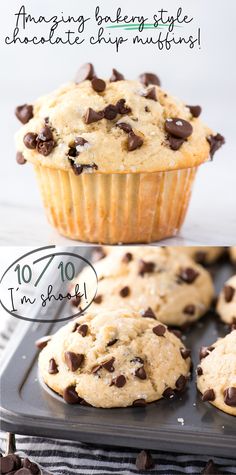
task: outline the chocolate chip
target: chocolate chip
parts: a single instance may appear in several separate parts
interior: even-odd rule
[[[69,404],[78,404],[81,400],[81,399],[78,395],[75,389],[75,386],[69,386],[63,390],[63,397],[65,401]]]
[[[153,468],[154,466],[155,465],[151,455],[148,451],[144,450],[142,450],[138,455],[136,459],[136,466],[138,470],[147,470]]]
[[[223,290],[224,294],[224,296],[225,302],[229,303],[231,302],[233,298],[235,293],[235,289],[231,286],[229,285],[225,285]]]
[[[132,405],[135,407],[145,407],[146,405],[146,400],[142,398],[135,400]]]
[[[90,63],[85,63],[85,64],[81,66],[77,73],[75,80],[75,83],[78,84],[88,79],[90,80],[93,78],[94,74],[94,68],[92,64]]]
[[[133,257],[132,253],[129,252],[125,253],[125,254],[122,259],[122,262],[126,263],[130,263],[128,262],[132,261]]]
[[[145,370],[143,366],[135,370],[135,376],[142,380],[143,380],[147,379],[147,375]]]
[[[174,136],[169,135],[168,138],[167,138],[171,149],[175,151],[179,150],[182,145],[183,144],[185,140],[180,138],[172,137]]]
[[[52,151],[55,145],[55,142],[52,140],[48,140],[50,141],[38,141],[37,144],[37,148],[36,146],[38,153],[39,153],[44,156],[48,156]]]
[[[144,364],[144,360],[140,357],[139,356],[135,356],[131,361],[130,359],[130,362],[135,363],[139,363],[143,365]]]
[[[51,340],[51,336],[49,335],[42,337],[36,340],[35,343],[36,347],[41,350],[45,347],[46,347],[47,343]]]
[[[158,336],[164,336],[164,335],[166,332],[166,327],[163,325],[160,324],[156,326],[152,329],[153,333],[157,335]]]
[[[185,388],[187,382],[187,378],[183,375],[179,375],[181,376],[177,379],[176,384],[176,389],[179,391],[183,391]]]
[[[84,138],[82,137],[76,137],[74,141],[75,146],[83,146],[87,143],[89,142]]]
[[[191,356],[191,350],[189,349],[184,348],[180,348],[180,352],[182,357],[184,358],[182,359],[186,359]]]
[[[122,98],[123,99],[118,100],[116,104],[116,108],[118,113],[122,115],[125,115],[131,112],[131,108],[125,105],[126,104],[126,100]]]
[[[82,324],[78,327],[77,332],[81,334],[82,337],[85,337],[87,335],[88,331],[88,325],[86,324]]]
[[[14,460],[11,455],[6,455],[8,456],[2,457],[0,459],[0,473],[2,474],[6,474],[14,469],[15,465],[15,464]]]
[[[202,346],[204,347],[201,347],[199,354],[199,356],[200,360],[201,360],[209,355],[210,352],[214,350],[214,347],[212,346],[206,347]]]
[[[79,323],[75,322],[73,328],[72,327],[72,332],[78,331],[77,330],[79,326]]]
[[[188,105],[185,107],[188,107],[191,113],[194,118],[198,118],[200,116],[202,109],[200,106],[194,106]]]
[[[155,314],[151,308],[152,307],[148,307],[145,311],[141,312],[142,317],[147,318],[149,318],[156,319],[156,318]]]
[[[179,278],[183,281],[188,284],[192,284],[196,279],[199,275],[199,272],[196,271],[192,268],[182,268],[179,274]]]
[[[119,376],[112,380],[112,385],[114,385],[119,388],[122,388],[126,383],[126,379],[124,375],[119,375]]]
[[[133,151],[139,148],[143,145],[143,139],[135,134],[134,132],[130,132],[128,135],[128,151]]]
[[[152,73],[144,73],[139,76],[140,83],[141,82],[143,85],[148,86],[150,84],[151,84],[155,85],[160,86],[161,83],[160,80],[157,75],[156,75]]]
[[[81,302],[81,297],[79,294],[75,296],[71,299],[71,304],[76,307],[78,307]]]
[[[84,360],[84,355],[82,354],[77,354],[73,352],[67,351],[64,354],[66,364],[70,371],[74,372],[75,371],[80,367]]]
[[[155,262],[145,261],[141,259],[139,262],[138,270],[138,274],[142,276],[146,273],[153,273],[155,268]]]
[[[75,175],[80,175],[84,170],[85,169],[92,169],[97,170],[98,168],[98,167],[95,163],[89,164],[78,164],[74,162],[74,160],[69,159],[69,161]]]
[[[206,465],[204,469],[202,470],[200,475],[220,475],[220,472],[219,472],[217,467],[212,460],[209,460]]]
[[[105,90],[106,86],[106,85],[105,81],[96,77],[94,77],[91,82],[92,88],[95,90],[93,91],[99,92],[103,92]]]
[[[92,261],[95,262],[96,262],[104,258],[105,256],[106,258],[106,254],[103,248],[102,247],[98,247],[97,249],[96,247],[92,254]]]
[[[120,123],[116,123],[116,127],[118,127],[126,133],[128,133],[132,132],[132,128],[129,124],[122,122],[118,122]]]
[[[130,288],[127,286],[123,287],[120,291],[120,296],[124,298],[128,296],[130,293]]]
[[[197,366],[197,374],[198,376],[202,376],[203,374],[203,370],[201,366]]]
[[[51,374],[57,374],[58,372],[58,367],[54,358],[52,358],[49,360],[49,364],[48,373]]]
[[[230,387],[226,389],[225,388],[224,395],[224,400],[225,404],[229,406],[236,407],[236,387]]]
[[[157,101],[156,89],[157,88],[153,87],[152,88],[148,90],[148,91],[143,94],[143,96],[147,99],[148,99],[152,100]]]
[[[27,162],[22,153],[18,151],[16,155],[16,162],[21,165],[25,164]]]
[[[195,305],[191,304],[190,304],[186,306],[185,306],[183,310],[183,313],[187,315],[193,316],[195,313],[196,308]]]
[[[215,393],[213,389],[209,389],[205,391],[202,396],[202,400],[203,402],[210,401],[214,401],[215,399]]]
[[[86,112],[84,118],[86,124],[90,124],[99,121],[104,118],[104,114],[103,111],[100,111],[98,112],[89,107]]]
[[[165,128],[166,132],[172,136],[183,139],[189,138],[188,137],[192,134],[193,130],[192,125],[188,122],[183,119],[177,118],[167,118],[165,122]]]
[[[101,364],[101,367],[105,368],[106,370],[110,372],[114,372],[114,368],[113,364],[115,360],[115,359],[113,356],[111,359]]]
[[[116,106],[115,106],[111,104],[110,104],[104,108],[103,112],[104,116],[107,120],[111,120],[115,119],[115,118],[117,114],[117,110]]]
[[[29,132],[24,136],[23,141],[25,146],[29,149],[35,149],[37,144],[36,140],[37,138],[37,134]]]
[[[112,70],[112,74],[110,78],[110,82],[118,82],[116,81],[124,80],[124,76],[120,73],[114,68]]]
[[[42,141],[44,142],[49,141],[53,139],[53,135],[50,127],[46,126],[42,128],[38,135],[37,140]]]
[[[107,347],[113,346],[118,340],[118,338],[117,340],[116,338],[112,340],[107,343]]]
[[[97,304],[101,304],[103,298],[102,295],[98,295],[92,300]]]
[[[40,473],[40,472],[39,468],[37,464],[31,461],[27,458],[26,457],[23,461],[23,467],[28,469],[30,470],[32,475],[36,475]]]
[[[225,139],[221,134],[217,133],[215,136],[211,135],[207,137],[207,140],[210,146],[210,155],[211,159],[212,159],[216,151],[224,144],[225,144]]]
[[[168,399],[172,399],[176,396],[175,391],[171,388],[169,387],[165,389],[162,395],[164,398]]]
[[[28,123],[31,118],[33,118],[33,106],[31,105],[26,104],[16,107],[15,112],[15,114],[19,121],[23,124],[24,124]]]

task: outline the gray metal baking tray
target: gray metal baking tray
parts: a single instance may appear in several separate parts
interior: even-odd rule
[[[69,406],[61,398],[45,388],[39,382],[37,366],[37,357],[38,351],[34,344],[35,340],[44,335],[53,332],[62,325],[55,322],[48,324],[23,322],[18,325],[15,336],[11,341],[9,348],[1,369],[1,419],[2,429],[20,434],[35,435],[81,441],[90,443],[155,449],[165,451],[215,455],[229,457],[235,456],[236,438],[236,418],[220,411],[207,403],[203,403],[196,389],[194,373],[186,393],[179,399],[171,401],[163,400],[151,404],[144,408],[100,409],[82,406]],[[212,311],[186,332],[186,346],[192,348],[193,363],[195,369],[198,362],[199,348],[203,345],[208,345],[214,342],[218,336],[223,336],[228,330],[217,318]],[[212,268],[217,292],[221,287],[226,278],[234,272],[229,263],[224,262]]]

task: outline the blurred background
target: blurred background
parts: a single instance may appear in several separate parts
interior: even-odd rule
[[[229,0],[224,4],[219,0],[172,0],[143,2],[135,0],[114,0],[108,4],[105,0],[91,0],[82,3],[75,0],[41,0],[40,2],[12,0],[1,5],[1,89],[1,152],[0,220],[1,224],[0,244],[5,245],[43,244],[50,242],[61,244],[70,242],[61,237],[47,224],[42,208],[39,194],[31,165],[18,166],[15,161],[14,135],[20,124],[14,116],[15,107],[26,102],[31,103],[39,96],[49,92],[63,83],[73,79],[78,68],[83,63],[89,61],[94,63],[97,74],[101,77],[109,77],[112,67],[118,68],[127,78],[136,78],[141,72],[150,71],[157,73],[160,77],[164,88],[189,104],[199,104],[203,107],[202,118],[213,130],[225,135],[227,143],[216,155],[214,161],[203,165],[199,171],[186,221],[180,236],[171,240],[171,244],[189,244],[228,245],[236,243],[236,152],[235,117],[236,96],[235,91],[236,80],[235,53],[235,23],[236,7],[235,0]],[[197,34],[197,28],[201,27],[201,48],[190,49],[186,46],[177,46],[168,51],[159,51],[156,46],[134,46],[130,43],[122,45],[118,54],[112,45],[100,45],[92,46],[88,44],[79,46],[59,45],[4,45],[4,38],[11,35],[15,24],[14,14],[18,11],[23,2],[27,12],[35,16],[43,15],[48,17],[57,14],[92,17],[96,6],[99,5],[103,14],[114,14],[119,6],[124,14],[151,16],[163,8],[175,15],[178,7],[182,7],[185,13],[195,18],[186,30]],[[87,35],[93,34],[94,23],[90,24]],[[122,31],[122,35],[134,33]],[[178,32],[183,33],[184,28],[179,28]]]

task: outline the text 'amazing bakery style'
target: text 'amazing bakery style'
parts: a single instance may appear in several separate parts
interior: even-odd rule
[[[164,397],[168,399],[174,398],[177,393],[183,391],[186,385],[190,368],[190,351],[185,348],[181,340],[172,333],[162,324],[149,318],[143,318],[138,314],[129,310],[117,310],[111,311],[103,309],[99,311],[90,312],[60,329],[52,338],[40,353],[39,358],[39,369],[44,382],[52,389],[64,397],[65,401],[72,404],[76,403],[106,408],[114,407],[141,406]]]
[[[209,272],[190,258],[178,250],[166,248],[148,246],[138,247],[106,248],[107,256],[98,262],[94,264],[98,277],[98,292],[91,307],[97,310],[103,306],[114,309],[124,307],[128,307],[139,312],[144,317],[152,317],[168,325],[179,326],[193,322],[205,314],[211,305],[214,294],[212,281]],[[86,267],[73,283],[73,290],[76,282],[84,281],[89,289],[89,282]]]

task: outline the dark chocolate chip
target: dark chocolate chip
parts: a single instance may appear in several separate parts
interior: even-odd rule
[[[128,151],[133,151],[139,148],[143,145],[143,139],[139,136],[134,133],[135,132],[130,132],[128,135]]]
[[[88,325],[86,324],[83,324],[79,325],[79,326],[77,330],[77,332],[81,334],[82,337],[86,337],[86,336],[88,332]]]
[[[203,370],[201,366],[197,366],[197,374],[198,376],[202,376],[203,374]]]
[[[172,136],[183,139],[189,138],[188,137],[192,134],[193,130],[192,126],[190,123],[183,119],[177,118],[167,118],[165,122],[165,128],[166,132]]]
[[[176,396],[175,391],[171,388],[169,387],[165,389],[162,395],[163,395],[164,398],[168,399],[172,399]]]
[[[96,262],[104,258],[105,256],[106,258],[106,254],[103,248],[101,247],[99,247],[95,249],[92,254],[92,261],[95,262]]]
[[[188,284],[192,284],[196,279],[199,275],[199,272],[192,268],[184,268],[180,270],[179,277],[181,280]]]
[[[35,149],[37,144],[36,138],[37,140],[37,134],[30,132],[29,132],[24,136],[23,141],[25,146],[29,149]]]
[[[120,123],[116,123],[116,127],[118,127],[126,133],[128,133],[132,132],[132,128],[129,124],[122,122],[118,122]]]
[[[171,149],[175,151],[179,150],[182,145],[183,144],[185,140],[180,138],[172,137],[174,136],[169,135],[168,137],[168,141]]]
[[[225,388],[224,395],[224,400],[225,404],[232,407],[236,407],[236,387],[230,387],[226,389]]]
[[[112,385],[114,385],[119,388],[122,388],[126,383],[126,379],[124,375],[119,375],[119,376],[112,380]]]
[[[214,347],[212,346],[206,347],[202,346],[204,347],[201,347],[199,354],[199,356],[200,360],[201,360],[209,355],[210,352],[214,350]]]
[[[115,119],[117,114],[117,110],[116,106],[115,106],[111,104],[110,104],[104,108],[103,112],[104,116],[107,120],[111,120]]]
[[[138,274],[142,276],[146,273],[153,273],[155,268],[155,262],[145,261],[141,259],[139,262],[138,270]]]
[[[147,375],[145,370],[143,366],[135,370],[135,376],[142,380],[143,380],[147,379]]]
[[[104,114],[103,111],[100,111],[98,112],[89,107],[86,112],[84,118],[86,124],[90,124],[99,121],[104,118]]]
[[[36,340],[35,343],[36,347],[41,350],[45,347],[46,347],[47,343],[51,340],[51,336],[49,335],[42,337]]]
[[[152,100],[157,101],[156,89],[157,88],[153,87],[152,88],[148,90],[148,91],[143,94],[143,96],[147,99],[148,99]]]
[[[220,472],[219,472],[217,467],[212,460],[209,460],[203,470],[202,470],[200,475],[220,475]]]
[[[79,136],[75,138],[74,142],[75,146],[83,146],[87,143],[89,142],[85,139],[86,138],[80,137]]]
[[[185,389],[187,381],[187,378],[183,375],[179,375],[181,376],[177,379],[176,384],[176,389],[179,391],[183,391]]]
[[[161,83],[160,80],[157,75],[156,75],[152,73],[144,73],[139,76],[140,83],[141,82],[143,85],[148,86],[150,84],[151,84],[155,85],[160,86]]]
[[[45,142],[48,141],[53,140],[53,135],[50,127],[46,126],[42,128],[38,135],[37,140]]]
[[[15,114],[19,121],[23,124],[24,124],[28,123],[31,118],[33,118],[33,106],[31,105],[26,104],[16,107],[15,112]]]
[[[235,294],[235,290],[232,286],[228,285],[225,285],[223,290],[224,294],[224,298],[226,303],[230,303],[232,300]]]
[[[188,107],[191,113],[194,118],[198,118],[200,116],[202,109],[201,107],[197,105],[198,106],[194,106],[188,105],[185,107]]]
[[[80,175],[84,170],[85,169],[92,169],[97,170],[98,168],[98,167],[95,163],[89,164],[78,164],[73,161],[75,160],[69,159],[70,163],[71,166],[75,175]]]
[[[94,68],[92,64],[90,63],[85,63],[85,64],[81,66],[77,73],[75,80],[76,84],[80,83],[88,79],[91,80],[94,76]]]
[[[122,262],[126,263],[130,263],[128,262],[132,261],[133,257],[132,253],[129,252],[125,253],[125,254],[122,259]]]
[[[48,156],[52,151],[55,146],[55,144],[54,140],[44,141],[46,142],[39,140],[41,141],[37,141],[37,148],[36,146],[38,153],[39,153],[44,156]]]
[[[130,288],[127,286],[123,287],[120,291],[120,296],[124,298],[128,296],[130,293]]]
[[[103,92],[105,90],[106,86],[106,85],[105,81],[96,77],[94,77],[91,82],[92,88],[95,90],[93,91],[99,92]]]
[[[136,400],[134,400],[132,405],[135,407],[145,407],[146,405],[146,400],[142,398]]]
[[[24,157],[22,153],[18,151],[16,154],[16,162],[21,165],[25,164],[27,161]]]
[[[82,354],[77,354],[73,352],[67,351],[64,354],[66,364],[70,371],[74,372],[75,371],[80,367],[84,360],[84,355]]]
[[[211,159],[213,158],[216,151],[221,148],[222,145],[225,144],[225,139],[221,134],[217,133],[215,136],[211,135],[207,137],[207,140],[210,146],[210,155]]]
[[[98,295],[92,300],[97,304],[101,304],[103,298],[102,295]]]
[[[195,313],[196,308],[195,305],[191,304],[190,304],[186,306],[185,306],[183,310],[183,313],[190,316],[193,316]]]
[[[124,80],[124,76],[120,73],[114,68],[112,70],[112,74],[110,78],[110,82],[118,82],[116,81]]]
[[[58,372],[58,367],[54,358],[52,358],[49,360],[49,364],[48,373],[51,374],[57,374]]]
[[[69,386],[63,390],[63,397],[65,401],[69,404],[78,404],[81,400],[81,399],[78,395],[75,389],[75,386]]]
[[[108,371],[110,372],[114,372],[114,368],[113,364],[115,360],[115,359],[113,356],[111,359],[101,364],[100,366],[104,368]]]
[[[214,401],[215,399],[215,393],[213,389],[209,389],[205,391],[202,396],[202,400],[203,402],[210,401]]]
[[[78,331],[77,330],[79,326],[79,323],[75,322],[73,328],[72,327],[72,332]]]
[[[112,340],[107,343],[107,347],[113,346],[118,340],[118,338],[117,340],[116,338]]]
[[[146,310],[141,313],[142,317],[147,318],[149,318],[156,319],[156,318],[155,314],[151,308],[152,307],[148,307]]]
[[[130,359],[130,362],[135,363],[139,363],[143,365],[144,364],[144,360],[140,357],[139,356],[135,356],[131,361]]]
[[[23,467],[29,469],[33,475],[38,475],[40,472],[40,470],[37,464],[31,461],[27,458],[26,457],[23,461]]]
[[[163,325],[160,324],[156,326],[152,329],[153,333],[157,335],[158,336],[164,336],[164,335],[166,332],[166,327]]]
[[[184,348],[180,348],[180,352],[182,357],[184,358],[182,359],[186,359],[191,356],[191,350],[189,349]]]
[[[144,450],[142,450],[138,455],[136,459],[136,465],[137,469],[141,471],[150,469],[154,467],[154,465],[155,465],[151,455],[148,451]]]
[[[2,474],[6,474],[13,470],[15,468],[15,464],[14,459],[11,454],[8,455],[0,458],[0,473]]]
[[[131,108],[125,105],[126,101],[126,100],[122,98],[123,99],[118,100],[116,104],[116,108],[118,113],[122,115],[125,115],[130,113],[131,112]]]

